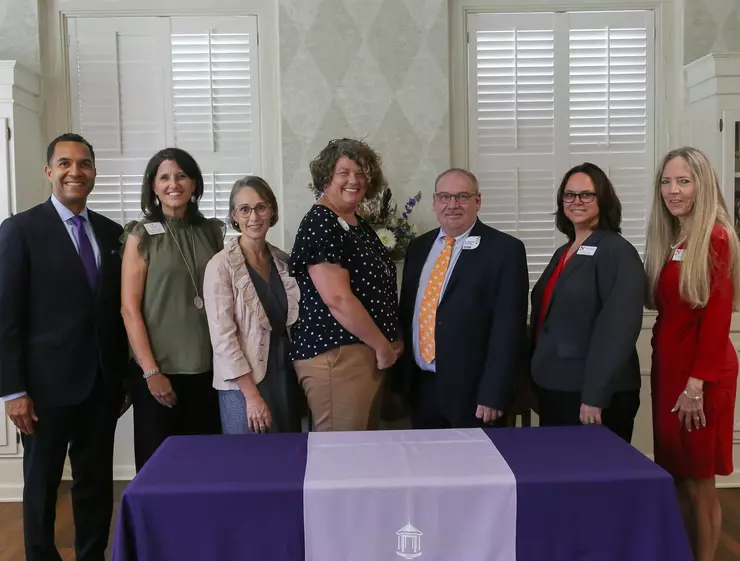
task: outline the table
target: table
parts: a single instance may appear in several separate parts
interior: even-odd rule
[[[568,427],[472,429],[478,433],[459,431],[380,431],[364,433],[331,433],[172,437],[164,443],[123,493],[114,541],[113,561],[305,561],[376,561],[418,558],[422,561],[482,561],[653,561],[657,559],[692,560],[671,477],[646,457],[601,426]],[[324,477],[316,477],[317,467],[307,467],[311,438],[318,438],[324,450],[334,454]],[[459,552],[470,544],[458,540],[472,527],[479,537],[482,520],[484,533],[490,527],[490,540],[474,544],[480,555]],[[486,460],[469,462],[463,450],[482,444],[476,434],[482,435],[494,445]],[[317,541],[341,541],[337,556],[315,556]],[[376,516],[374,502],[383,502],[388,494],[403,501],[382,516]],[[509,476],[495,468],[490,476],[478,472],[493,465],[495,457],[502,458]],[[367,535],[377,522],[393,529],[392,535]],[[504,503],[474,499],[495,488]],[[416,518],[424,520],[424,526],[401,519],[409,503]],[[320,517],[316,497],[333,497]],[[419,509],[419,497],[437,492],[430,503]],[[446,475],[447,468],[470,472],[460,477]],[[430,547],[440,531],[449,537]],[[357,476],[339,473],[349,465]],[[514,495],[515,505],[506,502]]]

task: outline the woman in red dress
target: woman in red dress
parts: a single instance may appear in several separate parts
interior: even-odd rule
[[[714,171],[704,154],[694,148],[680,148],[665,156],[656,176],[653,206],[648,229],[646,267],[649,285],[648,307],[659,310],[653,332],[652,395],[655,461],[674,476],[697,561],[713,561],[721,529],[721,511],[715,488],[715,475],[727,475],[733,472],[732,451],[734,412],[739,359],[729,337],[732,312],[737,309],[740,298],[739,244]]]

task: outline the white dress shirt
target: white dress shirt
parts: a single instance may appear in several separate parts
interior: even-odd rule
[[[436,371],[435,360],[430,364],[425,361],[420,352],[419,335],[419,320],[421,304],[427,285],[436,261],[442,251],[445,244],[443,238],[448,235],[440,228],[438,235],[433,244],[421,273],[415,304],[413,319],[413,347],[416,364],[423,370],[430,371]],[[471,231],[475,223],[466,232],[456,237],[449,263],[438,301],[438,306],[441,301],[454,268],[463,248],[464,242],[469,236]]]

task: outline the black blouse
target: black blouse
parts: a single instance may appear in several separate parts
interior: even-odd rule
[[[308,266],[325,262],[339,264],[349,272],[351,290],[363,305],[383,334],[392,342],[399,337],[397,284],[395,263],[372,228],[357,215],[358,225],[353,226],[340,219],[332,210],[322,205],[314,205],[304,217],[298,229],[290,260],[290,274],[297,280],[300,290],[299,318],[294,330],[291,360],[309,359],[336,347],[362,342],[337,321],[321,298],[308,273]]]

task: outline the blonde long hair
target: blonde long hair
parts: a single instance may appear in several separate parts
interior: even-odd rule
[[[680,229],[679,219],[671,214],[665,205],[661,191],[661,182],[665,166],[676,157],[683,158],[692,173],[694,182],[694,197],[692,211],[684,225],[686,244],[680,272],[679,292],[682,299],[697,308],[705,307],[709,298],[711,271],[710,240],[713,228],[718,224],[726,231],[729,242],[730,256],[730,273],[733,285],[733,311],[740,309],[740,244],[722,194],[717,176],[710,162],[700,150],[690,147],[683,147],[669,152],[662,160],[655,177],[652,210],[648,225],[645,266],[648,279],[647,308],[656,309],[656,293],[658,278],[672,251],[671,245]]]

